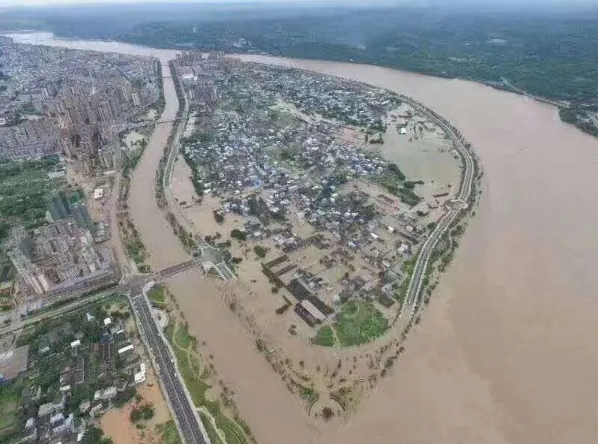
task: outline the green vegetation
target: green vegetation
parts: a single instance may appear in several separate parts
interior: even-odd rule
[[[332,347],[336,345],[336,343],[333,328],[327,325],[320,328],[317,333],[315,337],[311,339],[311,343],[317,345],[328,347]]]
[[[370,302],[356,300],[347,302],[341,309],[334,326],[338,340],[341,346],[350,346],[363,344],[371,341],[381,336],[388,330],[389,326],[388,321],[378,309]]]
[[[261,246],[257,245],[254,247],[254,251],[256,255],[260,258],[264,258],[267,255],[268,251],[267,249]]]
[[[110,361],[106,362],[100,344],[102,334],[107,332],[102,320],[109,316],[114,323],[126,324],[131,315],[130,307],[126,298],[119,295],[104,299],[58,317],[49,317],[25,329],[16,340],[14,346],[19,347],[28,344],[28,368],[26,376],[16,380],[10,385],[0,387],[0,443],[14,435],[12,430],[21,431],[27,418],[35,416],[41,405],[50,402],[61,396],[61,375],[70,370],[78,380],[67,393],[67,400],[63,413],[67,415],[73,413],[76,417],[81,414],[79,408],[82,403],[93,400],[95,391],[112,387],[123,387],[129,383],[132,372],[139,361],[137,355],[131,355],[126,360],[115,353]],[[105,402],[118,407],[123,405],[136,396],[135,387],[128,387]],[[83,442],[106,444],[112,442],[103,437],[100,430],[91,429]],[[130,343],[127,333],[113,336],[113,346],[119,348]],[[71,345],[77,338],[80,342],[75,351]],[[87,377],[82,379],[83,371]]]
[[[172,344],[181,374],[196,406],[201,406],[205,401],[205,393],[209,388],[209,384],[202,380],[194,370],[193,361],[188,357],[195,352],[189,348],[191,340],[185,327],[180,324],[170,323],[167,329],[166,333],[169,340]]]
[[[224,214],[220,211],[214,211],[213,213],[215,221],[219,224],[222,224],[224,221]]]
[[[140,238],[135,230],[134,234],[136,235],[125,239],[125,247],[127,251],[128,256],[131,257],[136,264],[140,265],[144,263],[147,257],[147,253],[145,247]]]
[[[200,373],[200,365],[198,356],[195,350],[196,344],[196,339],[188,334],[186,326],[179,323],[176,325],[170,324],[166,333],[169,340],[173,346],[178,365],[186,385],[192,397],[194,404],[199,407],[203,406],[208,410],[215,420],[217,428],[221,430],[226,435],[226,444],[246,444],[251,442],[249,436],[240,425],[226,416],[222,411],[218,401],[208,401],[205,395],[210,386],[203,378],[210,374],[205,372]],[[204,424],[210,436],[217,436],[215,430],[210,430],[206,415],[202,416]],[[222,441],[212,441],[217,443]]]
[[[15,426],[17,425],[17,411],[21,395],[21,391],[23,388],[22,384],[16,384],[11,386],[6,386],[0,387],[0,441],[2,441],[2,437],[8,436],[17,431]]]
[[[299,389],[301,397],[306,400],[308,404],[312,404],[313,403],[319,399],[319,393],[312,387],[307,387],[300,385],[299,384]]]
[[[223,443],[219,435],[215,429],[208,415],[203,412],[200,412],[200,417],[210,440],[211,444],[226,444],[228,443]]]
[[[186,327],[179,325],[175,332],[174,339],[176,345],[181,348],[186,350],[191,346],[195,346],[195,342],[194,338],[189,335]]]
[[[598,46],[598,9],[588,4],[583,8],[570,7],[565,15],[561,9],[506,6],[503,11],[487,8],[484,2],[457,10],[435,5],[428,7],[401,5],[391,5],[357,9],[349,7],[341,9],[332,7],[306,8],[291,14],[287,8],[254,6],[250,8],[202,9],[200,14],[193,6],[180,6],[169,11],[169,16],[166,20],[159,10],[142,10],[132,20],[108,10],[99,18],[82,22],[78,14],[68,18],[48,13],[36,15],[33,21],[26,12],[6,12],[2,18],[7,29],[32,26],[66,37],[113,39],[146,46],[166,48],[193,48],[231,52],[262,52],[279,56],[363,63],[395,68],[448,78],[460,78],[484,82],[494,87],[570,103],[571,107],[562,111],[561,118],[596,136],[597,126],[588,119],[588,106],[596,106],[598,94]]]
[[[561,120],[574,125],[583,131],[596,137],[598,137],[598,126],[588,120],[588,114],[591,113],[598,119],[598,108],[588,106],[588,104],[583,101],[579,103],[573,103],[570,107],[561,109],[559,113]]]
[[[163,85],[162,66],[160,61],[156,61],[156,75],[158,83],[159,92],[159,96],[154,105],[156,108],[157,118],[160,118],[164,110],[165,106],[164,89]]]
[[[388,169],[392,175],[393,174],[399,181],[403,181],[405,180],[405,176],[396,164],[392,163],[388,165]]]
[[[142,421],[146,421],[152,419],[154,415],[154,407],[150,404],[144,404],[140,406],[136,406],[131,410],[130,415],[130,421],[133,423],[137,423]]]
[[[334,416],[334,414],[333,410],[329,407],[324,407],[322,411],[322,417],[326,420],[328,420]]]
[[[230,234],[231,236],[231,238],[236,239],[240,241],[245,241],[247,238],[246,232],[238,229],[233,229]]]
[[[240,426],[223,414],[223,413],[218,402],[207,402],[204,404],[214,418],[217,426],[225,435],[226,439],[226,444],[247,444],[251,441],[247,437],[244,430]]]
[[[104,434],[102,430],[94,426],[88,426],[85,432],[81,441],[81,444],[113,444],[112,439],[104,437]]]
[[[198,246],[192,233],[187,231],[179,222],[174,215],[174,214],[169,211],[166,213],[166,217],[170,224],[172,228],[174,233],[179,239],[181,243],[188,251],[192,251],[196,250]]]
[[[413,256],[412,258],[407,260],[402,264],[401,269],[406,275],[410,275],[413,273],[417,259],[417,256]]]
[[[148,297],[152,305],[159,307],[163,307],[165,303],[165,288],[161,285],[155,285],[148,293]]]
[[[203,196],[204,192],[204,188],[203,185],[197,164],[193,159],[189,153],[183,151],[183,156],[187,164],[191,170],[192,174],[191,180],[195,191],[198,196]],[[190,142],[189,138],[181,140],[181,145],[185,146]]]
[[[411,274],[408,274],[402,281],[398,288],[393,294],[393,298],[402,306],[407,296],[407,291],[408,293],[409,286],[411,279]]]
[[[47,208],[45,197],[53,191],[65,185],[66,181],[63,177],[52,179],[48,178],[48,173],[62,170],[60,159],[54,156],[36,160],[19,162],[11,161],[0,161],[0,220],[4,225],[2,232],[6,233],[6,225],[24,225],[28,228],[33,228],[45,223],[45,216]]]
[[[386,189],[391,194],[395,195],[408,205],[412,206],[416,205],[423,199],[414,192],[414,186],[422,182],[407,181],[405,176],[396,164],[389,164],[385,172],[381,176],[379,180],[380,185]]]
[[[158,424],[155,428],[161,439],[161,444],[182,444],[182,441],[179,435],[177,430],[176,425],[173,420],[171,420],[162,424]],[[213,440],[211,444],[216,444]]]

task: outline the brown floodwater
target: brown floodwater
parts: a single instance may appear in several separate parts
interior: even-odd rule
[[[598,299],[595,266],[598,262],[598,208],[598,141],[561,122],[555,108],[532,100],[470,82],[434,78],[371,66],[328,62],[303,61],[257,56],[242,56],[247,60],[293,66],[362,81],[412,96],[452,121],[476,147],[484,170],[483,198],[456,254],[454,263],[444,275],[420,326],[409,338],[406,353],[346,425],[318,432],[308,425],[303,413],[258,354],[252,351],[252,341],[236,324],[212,286],[205,284],[199,273],[189,273],[172,285],[187,315],[191,331],[213,348],[215,367],[235,392],[241,413],[251,425],[259,443],[269,443],[453,443],[569,444],[594,442],[598,432],[598,402],[596,376],[598,372]],[[154,202],[153,178],[168,130],[158,130],[135,174],[131,198],[131,211],[156,266],[176,262],[185,256]],[[88,42],[88,48],[147,54],[153,50],[114,43]],[[177,105],[171,81],[166,81],[167,112]],[[54,44],[50,36],[35,43]],[[82,42],[63,44],[86,49]],[[161,52],[163,61],[175,52]]]
[[[387,442],[394,437],[402,443],[442,442],[469,443],[591,443],[598,434],[598,397],[594,395],[597,389],[598,349],[594,343],[598,330],[598,298],[595,268],[598,258],[598,210],[593,206],[598,197],[598,141],[561,122],[556,108],[522,97],[470,82],[434,78],[371,66],[313,61],[294,61],[264,57],[241,57],[261,62],[283,64],[362,81],[412,96],[452,121],[477,148],[485,174],[482,201],[458,251],[453,265],[445,275],[418,331],[411,337],[406,354],[391,377],[382,382],[362,407],[359,414],[327,442],[354,442],[355,436],[369,437],[372,442]]]

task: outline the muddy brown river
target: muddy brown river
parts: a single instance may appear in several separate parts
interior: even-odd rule
[[[595,269],[598,259],[598,141],[559,121],[556,108],[519,96],[469,82],[428,77],[377,67],[342,63],[292,60],[259,56],[241,56],[246,60],[292,66],[362,81],[414,97],[454,123],[478,151],[485,174],[482,200],[455,256],[454,263],[444,275],[419,328],[411,335],[405,353],[391,374],[382,381],[347,424],[318,429],[308,425],[300,406],[291,400],[284,387],[256,353],[251,351],[252,343],[199,275],[191,273],[172,285],[187,313],[191,330],[214,349],[216,370],[235,390],[239,408],[252,427],[259,443],[445,443],[582,444],[595,442],[598,435],[598,346],[598,284]],[[180,261],[182,252],[153,198],[155,168],[169,131],[158,129],[135,174],[130,209],[156,266]],[[21,41],[136,54],[154,54],[166,60],[175,53],[115,43],[58,41],[48,34],[19,37]],[[176,113],[176,96],[170,80],[165,81],[167,112]]]

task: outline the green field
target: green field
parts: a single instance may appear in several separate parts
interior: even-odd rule
[[[336,345],[336,340],[334,336],[334,332],[331,326],[326,325],[320,328],[314,338],[312,338],[311,343],[317,345],[328,347],[332,347]]]
[[[49,157],[37,160],[20,162],[8,161],[0,161],[0,213],[10,224],[22,224],[29,227],[34,227],[44,223],[47,205],[44,199],[47,194],[67,183],[63,177],[52,179],[48,178],[48,172],[62,169],[59,157]]]
[[[194,339],[189,335],[187,329],[180,325],[178,325],[174,336],[174,340],[177,346],[181,348],[186,350],[194,343]]]
[[[389,327],[388,321],[380,311],[376,308],[372,302],[357,300],[350,301],[343,305],[336,318],[335,324],[322,326],[311,340],[311,344],[329,347],[339,346],[345,347],[363,344],[371,341],[379,337],[385,333]]]
[[[15,425],[16,419],[16,415],[18,404],[18,398],[11,398],[6,399],[2,399],[0,406],[0,437],[5,434],[11,432]]]
[[[341,346],[350,346],[363,344],[371,341],[383,335],[389,328],[388,320],[384,316],[371,302],[361,301],[350,301],[342,307],[334,326],[338,340]]]
[[[183,444],[179,436],[178,431],[175,424],[173,420],[171,420],[165,423],[156,425],[156,430],[160,436],[161,440],[161,444]]]
[[[167,331],[167,336],[173,347],[179,368],[182,376],[196,406],[200,406],[204,404],[205,400],[205,392],[211,387],[207,383],[199,378],[196,372],[199,369],[194,369],[194,365],[197,365],[198,361],[192,354],[195,353],[189,347],[191,340],[185,329],[178,325],[169,324]]]

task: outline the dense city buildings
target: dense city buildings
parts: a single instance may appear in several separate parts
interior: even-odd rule
[[[86,280],[113,276],[111,252],[107,249],[95,247],[93,238],[88,228],[79,226],[75,218],[67,218],[39,227],[30,234],[21,227],[14,228],[8,243],[7,254],[16,270],[22,282],[21,292],[27,293],[29,289],[38,294],[42,294],[60,289],[65,289]]]
[[[112,169],[120,163],[122,143],[119,136],[124,131],[135,121],[142,122],[144,113],[158,102],[160,97],[159,64],[155,59],[31,45],[15,44],[10,38],[0,37],[0,64],[4,75],[0,92],[0,158],[17,160],[34,158],[46,155],[61,154],[77,161],[84,174],[91,174],[95,171]]]
[[[0,165],[0,269],[4,271],[2,285],[14,292],[14,306],[34,295],[55,295],[115,276],[111,246],[104,243],[111,235],[109,209],[106,205],[107,197],[119,191],[112,189],[121,168],[134,163],[147,143],[147,133],[156,125],[156,117],[163,105],[161,66],[157,59],[152,58],[14,43],[10,38],[0,37]]]

